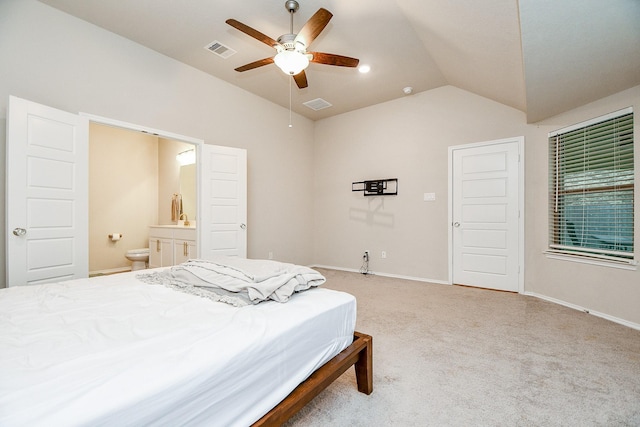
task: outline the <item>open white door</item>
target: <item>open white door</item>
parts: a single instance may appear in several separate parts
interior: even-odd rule
[[[6,250],[6,286],[42,283],[87,277],[88,270],[88,119],[79,116],[11,96],[9,100],[7,127],[6,174],[7,183],[6,202],[7,245]]]
[[[451,229],[452,251],[452,283],[516,292],[520,291],[521,228],[520,207],[521,202],[519,148],[523,137],[451,148],[450,152],[452,172],[452,199]]]
[[[197,200],[200,204],[198,222],[199,236],[199,256],[206,259],[211,256],[224,255],[246,258],[247,254],[247,157],[246,150],[205,144],[202,148],[200,193]]]

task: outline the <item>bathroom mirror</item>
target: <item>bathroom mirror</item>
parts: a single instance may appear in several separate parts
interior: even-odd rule
[[[182,196],[183,213],[187,214],[189,220],[196,220],[196,165],[194,164],[180,166],[180,172],[179,176],[180,186],[180,192]]]

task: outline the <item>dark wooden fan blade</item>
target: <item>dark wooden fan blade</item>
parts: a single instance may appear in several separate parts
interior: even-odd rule
[[[349,67],[356,67],[359,63],[359,59],[338,55],[328,53],[316,52],[308,52],[313,55],[311,62],[329,65]]]
[[[296,41],[300,41],[308,48],[315,38],[319,35],[329,22],[333,15],[327,10],[321,7],[307,22],[300,31],[296,37]]]
[[[235,69],[235,71],[242,72],[257,68],[266,65],[270,64],[274,62],[273,57],[268,57],[270,58],[265,58],[242,66]]]
[[[298,88],[302,89],[308,87],[308,84],[305,71],[304,70],[297,74],[292,76],[296,83],[298,87]]]
[[[272,47],[278,46],[278,42],[274,40],[268,36],[250,27],[234,19],[229,19],[225,22],[233,27],[258,40]]]

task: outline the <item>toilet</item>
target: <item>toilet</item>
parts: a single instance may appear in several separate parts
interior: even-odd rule
[[[141,270],[147,268],[147,263],[149,259],[149,248],[143,248],[141,249],[136,249],[128,250],[125,255],[128,260],[132,261],[132,271]]]

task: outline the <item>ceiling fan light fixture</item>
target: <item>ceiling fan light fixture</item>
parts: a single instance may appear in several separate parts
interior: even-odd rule
[[[275,63],[286,75],[296,75],[308,67],[309,63],[309,59],[307,55],[295,50],[283,50],[278,52],[274,58]]]

